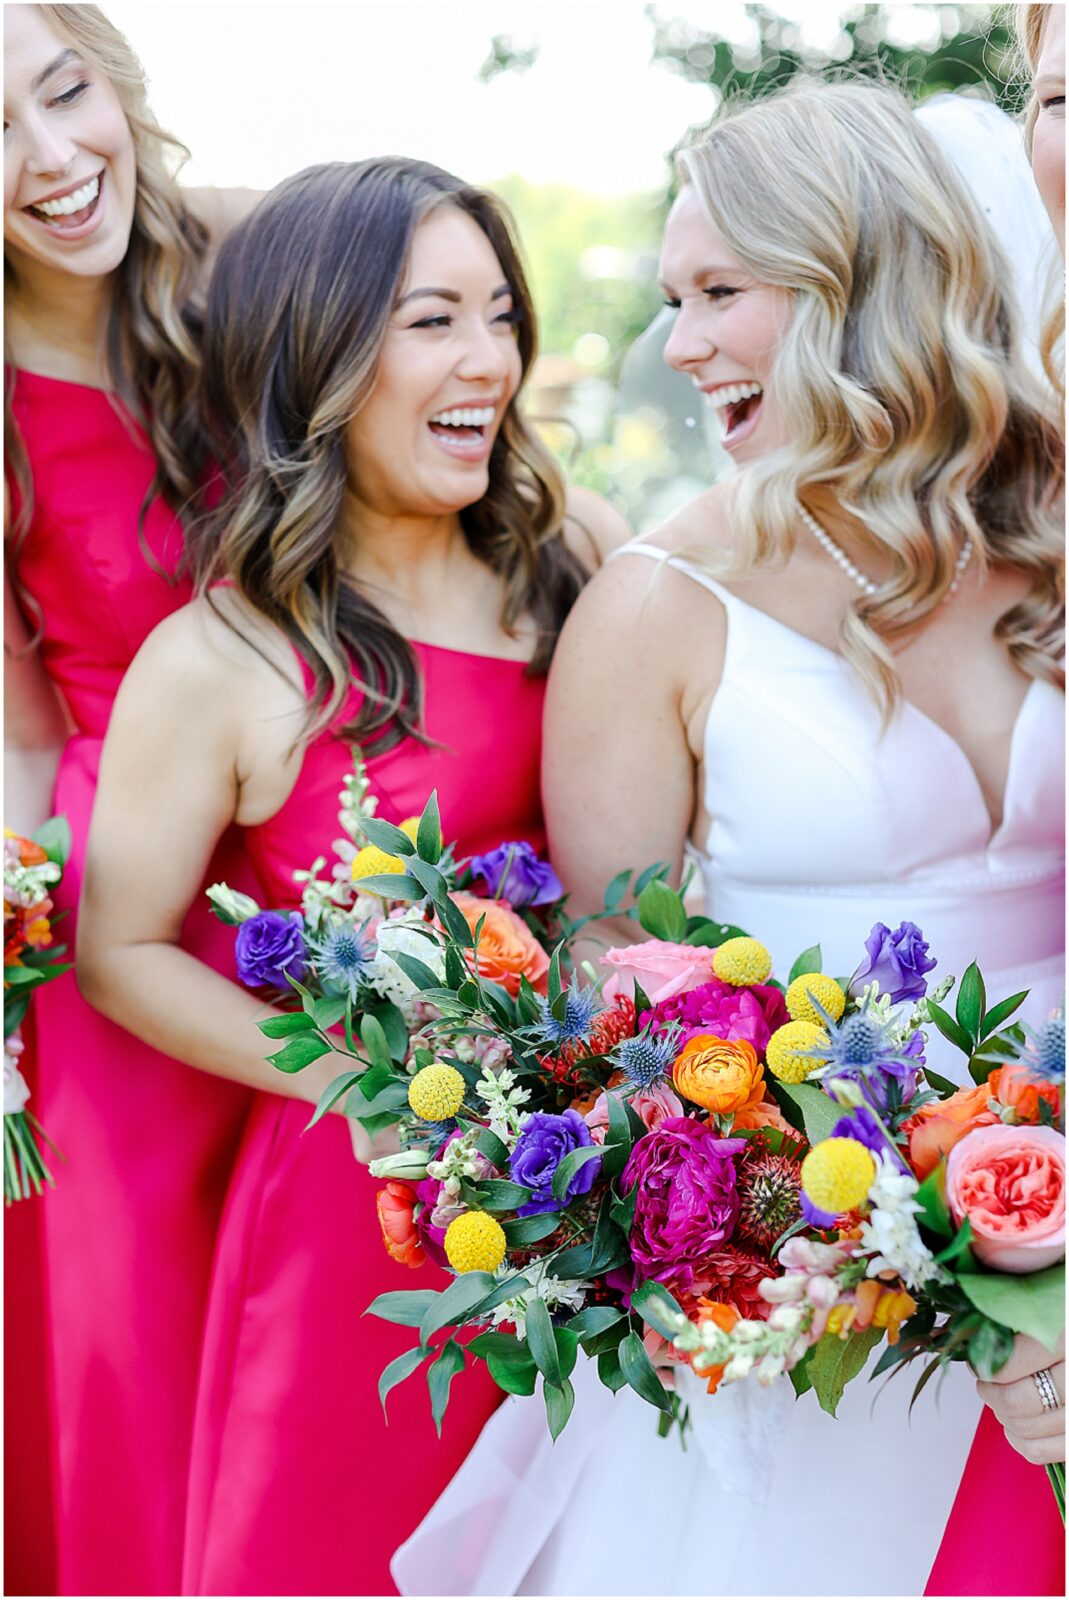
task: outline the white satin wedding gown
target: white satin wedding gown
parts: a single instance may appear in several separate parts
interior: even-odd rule
[[[392,1570],[402,1594],[683,1595],[920,1595],[938,1547],[981,1409],[972,1379],[962,1364],[926,1388],[908,1419],[909,1399],[919,1368],[870,1385],[862,1374],[847,1390],[835,1421],[808,1394],[796,1403],[787,1378],[765,1391],[750,1381],[709,1396],[691,1373],[681,1373],[696,1429],[688,1448],[657,1437],[655,1413],[627,1389],[612,1397],[580,1356],[575,1413],[555,1446],[549,1442],[541,1397],[506,1399],[438,1504],[394,1558]],[[707,808],[714,821],[700,859],[710,914],[745,928],[770,946],[780,976],[800,950],[819,940],[828,972],[851,972],[874,922],[916,921],[940,962],[930,981],[979,961],[992,999],[1030,988],[1025,1017],[1037,1021],[1062,1000],[1064,928],[1064,697],[1046,682],[1031,682],[1013,733],[1002,819],[994,830],[981,788],[963,748],[923,712],[907,702],[882,738],[877,709],[841,657],[741,600],[678,558],[672,563],[721,599],[729,617],[726,659],[704,737]],[[963,1059],[932,1029],[928,1058],[939,1071],[965,1082]],[[630,544],[626,552],[661,558],[656,546]]]

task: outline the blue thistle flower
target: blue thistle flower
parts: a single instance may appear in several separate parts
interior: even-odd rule
[[[1061,1083],[1065,1080],[1065,1025],[1064,1012],[1059,1011],[1046,1019],[1038,1028],[1024,1027],[1028,1043],[1021,1059],[1028,1066],[1031,1074],[1046,1081]]]
[[[413,1134],[420,1147],[426,1146],[431,1152],[437,1153],[449,1138],[456,1130],[458,1125],[454,1118],[432,1123],[422,1123]]]
[[[669,1075],[677,1053],[679,1028],[675,1026],[656,1034],[648,1027],[637,1036],[623,1040],[612,1053],[610,1060],[625,1074],[627,1090],[649,1090],[660,1079]]]
[[[353,923],[343,922],[331,925],[314,941],[309,941],[309,948],[324,986],[330,985],[355,1000],[359,989],[366,983],[373,967],[376,951],[374,935],[364,927]]]
[[[596,988],[580,987],[574,975],[567,991],[563,1018],[559,1019],[553,1015],[551,1003],[546,997],[538,997],[539,1017],[521,1032],[537,1047],[555,1053],[568,1044],[586,1043],[590,1037],[594,1022],[605,1006]]]
[[[807,1054],[827,1064],[823,1076],[826,1083],[838,1078],[845,1078],[858,1084],[877,1111],[886,1112],[891,1098],[897,1104],[908,1100],[916,1090],[923,1061],[921,1036],[915,1033],[905,1047],[897,1042],[892,1024],[866,1009],[848,1014],[837,1024],[817,999],[810,997],[823,1022],[827,1038]],[[898,1092],[890,1091],[892,1081]]]

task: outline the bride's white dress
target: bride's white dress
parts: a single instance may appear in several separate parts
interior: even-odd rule
[[[821,1411],[811,1393],[796,1403],[786,1377],[768,1391],[744,1382],[709,1397],[691,1373],[682,1373],[696,1427],[688,1448],[657,1437],[655,1413],[627,1389],[612,1397],[580,1356],[575,1414],[555,1446],[550,1443],[540,1397],[506,1399],[448,1489],[392,1563],[403,1594],[844,1595],[922,1594],[981,1411],[971,1376],[961,1364],[927,1389],[907,1416],[916,1367],[881,1387],[860,1377],[847,1390],[835,1421]],[[874,921],[919,923],[940,963],[932,980],[979,960],[992,998],[1031,988],[1025,1016],[1037,1021],[1061,1001],[1064,984],[1064,700],[1051,685],[1033,681],[1014,729],[1002,820],[994,831],[979,781],[961,746],[923,712],[907,702],[882,738],[876,706],[840,656],[745,603],[685,561],[672,563],[719,597],[729,616],[726,660],[705,733],[706,808],[714,820],[700,860],[710,914],[742,926],[769,945],[781,976],[799,951],[820,940],[828,972],[853,971]],[[928,1060],[964,1082],[964,1062],[933,1030]],[[656,546],[630,544],[626,551],[661,559]]]

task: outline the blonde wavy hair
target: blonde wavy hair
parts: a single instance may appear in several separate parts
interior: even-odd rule
[[[152,566],[158,566],[143,537],[144,514],[155,495],[161,495],[178,515],[184,514],[201,477],[206,455],[195,393],[200,364],[201,310],[197,302],[208,241],[206,229],[186,208],[174,174],[190,152],[159,125],[148,106],[144,68],[123,35],[95,5],[44,5],[37,8],[56,33],[111,81],[133,134],[137,186],[128,252],[116,270],[105,334],[105,372],[119,406],[147,432],[156,460],[156,471],[142,510],[140,534],[143,553]],[[29,460],[10,407],[16,374],[12,371],[5,386],[5,470],[15,489],[11,552],[16,558],[32,523],[33,489]],[[5,259],[5,290],[17,283],[10,263]]]
[[[1041,109],[1039,100],[1032,87],[1042,51],[1043,34],[1050,10],[1050,4],[1031,3],[1014,6],[1014,23],[1018,46],[1018,71],[1029,86],[1029,96],[1025,110],[1024,129],[1025,146],[1031,161],[1034,130]],[[1060,398],[1065,399],[1064,355],[1065,314],[1064,281],[1060,274],[1054,294],[1054,306],[1041,331],[1040,353],[1045,371]]]
[[[831,485],[843,507],[899,558],[899,571],[873,595],[853,602],[842,625],[840,646],[888,719],[901,693],[889,643],[929,617],[948,592],[964,540],[971,535],[981,568],[1000,563],[1028,574],[1030,593],[1001,617],[995,632],[1024,672],[1061,684],[1064,614],[1060,513],[1064,468],[1062,429],[1049,393],[1020,355],[1015,312],[1003,288],[1012,278],[1001,249],[957,173],[898,92],[881,84],[798,81],[762,100],[725,106],[709,131],[678,157],[681,179],[692,184],[717,231],[755,277],[788,290],[795,305],[771,378],[790,443],[740,473],[733,508],[736,571],[789,556],[806,487]]]

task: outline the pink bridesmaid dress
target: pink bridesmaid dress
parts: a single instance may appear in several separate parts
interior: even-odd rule
[[[361,1316],[374,1297],[383,1291],[445,1285],[449,1278],[436,1268],[408,1269],[390,1260],[383,1247],[374,1208],[378,1184],[354,1158],[348,1126],[335,1116],[303,1134],[310,1112],[306,1104],[261,1094],[247,1126],[219,1235],[194,1436],[183,1593],[214,1595],[375,1595],[395,1593],[388,1560],[449,1482],[502,1396],[480,1366],[455,1378],[441,1441],[436,1438],[422,1371],[390,1393],[388,1426],[376,1393],[381,1367],[411,1345],[411,1330]],[[431,789],[438,788],[444,835],[468,855],[517,838],[545,845],[538,796],[543,681],[527,676],[521,663],[417,644],[426,685],[427,729],[437,747],[408,740],[368,763],[379,815],[396,822],[420,812]],[[351,761],[349,745],[326,732],[309,746],[294,792],[274,818],[245,836],[272,908],[299,904],[292,877],[338,836],[338,796]]]
[[[178,1589],[195,1387],[214,1242],[227,1183],[250,1104],[250,1092],[167,1059],[102,1017],[81,999],[72,972],[44,989],[34,1000],[37,1053],[34,1109],[66,1159],[56,1166],[57,1189],[17,1208],[42,1224],[59,1591],[76,1594],[169,1594]],[[65,699],[78,730],[60,760],[53,806],[70,820],[75,846],[56,900],[69,912],[60,932],[71,947],[102,741],[121,678],[147,633],[190,598],[190,583],[170,579],[181,554],[181,528],[159,499],[146,515],[145,537],[158,571],[141,550],[137,520],[155,465],[146,440],[101,390],[18,371],[13,406],[33,470],[33,520],[19,563],[19,578],[43,611],[43,664]],[[187,920],[182,943],[201,958],[230,971],[233,938],[198,902]],[[256,891],[235,830],[212,865],[212,873]],[[11,1310],[34,1297],[34,1262],[25,1247],[20,1261],[7,1263]],[[41,1383],[23,1373],[27,1407]],[[144,861],[144,893],[152,894],[152,860]],[[8,1438],[25,1418],[7,1415]],[[14,1477],[20,1473],[17,1438],[12,1440]]]
[[[940,1547],[925,1590],[925,1596],[1061,1596],[1065,1594],[1065,1532],[1045,1470],[1026,1461],[1006,1440],[1005,1432],[990,1409],[985,1406]]]

